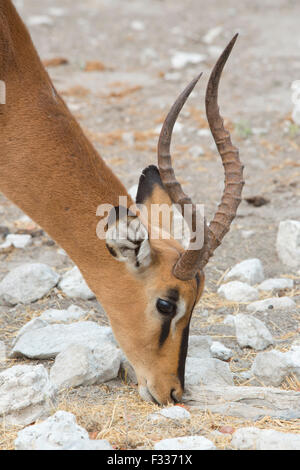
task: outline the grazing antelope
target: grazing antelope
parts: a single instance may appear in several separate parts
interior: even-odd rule
[[[173,238],[156,240],[138,215],[130,213],[126,223],[132,223],[127,239],[114,237],[114,229],[125,221],[116,217],[113,224],[108,225],[106,240],[99,239],[96,234],[97,222],[96,212],[99,204],[107,203],[118,207],[119,196],[126,196],[130,205],[134,204],[123,185],[97,153],[56,91],[38,56],[27,30],[10,0],[0,0],[0,78],[6,85],[6,105],[0,105],[0,190],[43,228],[68,254],[81,271],[88,284],[105,309],[117,340],[135,369],[141,397],[161,404],[180,401],[183,392],[185,364],[188,344],[189,326],[193,310],[202,293],[204,285],[203,269],[229,229],[239,204],[243,184],[242,171],[237,149],[232,145],[229,134],[224,128],[217,104],[218,86],[222,70],[236,39],[236,35],[221,55],[210,77],[206,94],[206,108],[209,125],[225,168],[225,187],[221,203],[209,227],[204,220],[204,242],[199,249],[185,249]],[[158,168],[152,165],[144,170],[140,179],[136,203],[141,203],[148,207],[153,203],[177,204],[182,207],[186,204],[192,204],[194,223],[195,205],[184,193],[174,174],[169,152],[173,126],[182,107],[197,82],[198,76],[182,93],[172,107],[163,125],[158,144]]]

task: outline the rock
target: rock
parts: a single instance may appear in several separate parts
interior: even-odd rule
[[[223,320],[224,325],[229,325],[227,326],[235,327],[235,316],[231,314],[229,314],[225,316],[224,321]]]
[[[292,289],[294,285],[294,281],[292,279],[284,278],[272,278],[264,281],[258,286],[258,290],[263,291],[276,291],[284,289]]]
[[[18,425],[27,425],[37,420],[47,417],[51,413],[55,399],[55,389],[50,383],[47,371],[42,365],[28,366],[30,365],[16,365],[0,373],[0,423],[3,418],[7,424]]]
[[[24,325],[18,332],[16,336],[12,342],[12,346],[14,346],[18,340],[23,334],[28,333],[31,331],[48,326],[47,322],[38,317],[31,320]]]
[[[270,429],[261,429],[253,427],[243,427],[234,432],[231,443],[233,447],[239,450],[300,450],[300,434],[288,433],[281,432]]]
[[[68,308],[64,310],[54,309],[50,309],[45,311],[41,314],[39,318],[49,323],[59,323],[57,322],[66,323],[81,320],[87,315],[87,311],[82,310],[81,308],[77,306],[72,304]]]
[[[238,281],[232,281],[219,287],[218,294],[222,296],[226,299],[230,301],[237,302],[249,302],[258,299],[259,295],[257,289],[245,283]]]
[[[135,20],[130,23],[131,28],[136,31],[143,31],[145,28],[145,24],[141,21]]]
[[[248,305],[247,304],[246,310],[252,312],[262,312],[276,310],[281,309],[288,310],[296,307],[296,303],[290,298],[288,297],[272,297],[274,298],[270,298],[258,301],[253,302]]]
[[[59,281],[59,275],[52,270],[49,266],[39,263],[27,263],[19,266],[8,273],[0,283],[0,305],[15,305],[19,303],[28,304],[41,298],[49,292]]]
[[[264,349],[270,345],[274,343],[273,338],[271,334],[263,322],[256,318],[249,315],[243,314],[237,314],[235,317],[235,321],[236,333],[237,341],[240,347],[246,347],[248,346],[256,350],[260,350]]]
[[[211,358],[211,353],[210,349],[212,342],[212,341],[211,337],[202,335],[192,335],[189,337],[188,346],[188,351],[187,355],[191,357],[195,357],[203,359],[204,358]]]
[[[185,373],[185,381],[186,385],[196,385],[201,384],[206,385],[210,384],[217,385],[233,385],[233,379],[228,364],[224,362],[217,359],[209,358],[201,359],[197,357],[187,357]]]
[[[57,355],[53,366],[50,371],[50,381],[59,389],[101,383],[108,381],[117,377],[119,371],[121,360],[121,351],[110,343],[103,342],[102,344],[93,349],[88,346],[80,344],[72,344]]]
[[[259,379],[264,385],[269,386],[277,386],[281,384],[285,377],[289,375],[290,371],[290,368],[287,356],[283,353],[277,350],[269,351],[257,354],[253,363],[251,370],[253,375]]]
[[[279,386],[286,377],[291,374],[295,374],[298,379],[300,379],[300,349],[296,348],[284,353],[276,350],[260,353],[256,356],[251,369],[252,374],[261,382],[265,385],[269,386]]]
[[[255,231],[251,230],[242,230],[241,232],[242,238],[247,239],[254,235],[255,233]]]
[[[2,341],[0,341],[0,367],[2,362],[3,364],[6,360],[6,347],[4,342]]]
[[[217,36],[219,36],[223,30],[223,27],[221,26],[218,26],[211,28],[205,35],[203,38],[203,42],[207,44],[211,44]]]
[[[293,268],[300,268],[300,221],[292,220],[286,220],[280,222],[278,231],[277,235],[276,246],[278,256],[282,263]]]
[[[178,51],[173,55],[171,59],[172,67],[175,69],[180,69],[185,67],[189,64],[197,64],[204,61],[206,58],[206,56],[202,54],[195,53],[181,52]]]
[[[211,345],[210,350],[212,357],[219,359],[223,361],[227,361],[232,358],[233,354],[232,350],[228,348],[224,345],[218,341],[214,341]]]
[[[148,417],[151,421],[158,421],[162,419],[170,419],[180,421],[180,420],[189,419],[191,418],[191,414],[184,408],[180,406],[172,406],[170,407],[164,408],[159,411],[155,413],[150,414]]]
[[[198,145],[194,145],[189,149],[189,153],[192,157],[197,158],[205,154],[205,153],[202,147]]]
[[[158,442],[154,445],[154,450],[215,450],[216,448],[212,441],[209,440],[202,436],[183,436],[185,437],[180,437],[169,439],[165,439]]]
[[[16,248],[25,248],[31,245],[32,243],[32,239],[31,235],[23,234],[8,234],[6,238],[6,242],[10,243]]]
[[[123,132],[122,137],[122,141],[129,146],[134,146],[135,140],[135,136],[133,132]]]
[[[224,282],[236,280],[238,281],[245,282],[251,285],[259,283],[264,280],[264,273],[262,264],[260,260],[256,258],[252,259],[247,259],[235,265],[224,277]]]
[[[29,26],[44,25],[51,25],[53,24],[53,20],[49,16],[43,15],[33,15],[35,16],[30,16],[27,21],[27,22]]]
[[[18,450],[111,450],[113,449],[107,440],[90,440],[88,433],[85,429],[77,425],[75,415],[64,411],[57,411],[55,414],[43,422],[26,428],[18,432],[17,438],[15,441],[15,449]]]
[[[110,341],[111,328],[100,326],[96,323],[91,321],[84,321],[71,324],[55,324],[36,329],[23,333],[17,340],[10,354],[10,357],[20,357],[24,356],[35,359],[45,359],[52,358],[72,344],[89,345],[90,348],[95,348],[104,341]]]
[[[64,274],[58,286],[68,297],[75,298],[80,298],[86,300],[94,299],[95,297],[94,293],[90,290],[84,279],[77,266],[74,267],[74,268]]]
[[[235,416],[255,421],[267,416],[277,419],[288,420],[300,418],[300,392],[288,391],[269,387],[249,386],[208,385],[204,386],[188,386],[185,391],[184,398],[184,403],[190,407],[195,407],[200,410],[221,414],[228,416]]]

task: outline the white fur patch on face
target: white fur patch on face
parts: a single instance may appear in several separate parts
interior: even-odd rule
[[[140,397],[145,401],[152,402],[153,402],[153,398],[149,391],[148,390],[147,386],[140,385],[138,388]]]
[[[175,316],[172,320],[171,324],[171,328],[172,336],[174,337],[176,330],[176,325],[181,318],[185,315],[186,311],[186,305],[184,300],[183,299],[179,299],[177,303],[177,312]]]

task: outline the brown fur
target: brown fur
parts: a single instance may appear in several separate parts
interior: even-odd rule
[[[37,54],[27,30],[10,0],[0,0],[0,80],[5,81],[7,89],[7,104],[2,106],[0,117],[0,190],[26,213],[45,229],[56,242],[66,250],[107,312],[116,338],[136,370],[140,384],[147,384],[156,400],[162,403],[170,402],[170,390],[176,390],[176,397],[180,400],[182,392],[177,373],[181,335],[190,318],[192,308],[201,295],[204,283],[203,275],[198,292],[195,280],[184,282],[173,277],[172,269],[182,249],[174,240],[153,240],[150,245],[156,255],[153,262],[143,274],[130,272],[124,263],[117,262],[105,247],[105,240],[100,240],[96,234],[97,219],[96,208],[100,203],[109,203],[116,207],[120,195],[128,195],[123,185],[99,156],[62,100],[57,94]],[[164,294],[168,288],[177,287],[187,306],[186,313],[177,326],[175,338],[169,336],[160,350],[158,344],[158,339],[161,326],[161,318],[155,307],[156,299]]]

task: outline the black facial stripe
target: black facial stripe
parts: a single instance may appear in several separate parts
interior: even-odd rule
[[[189,323],[184,329],[182,333],[182,334],[179,357],[178,370],[177,374],[181,384],[183,390],[184,389],[185,371],[185,366],[188,347],[189,330],[191,317],[190,315]]]
[[[170,318],[164,318],[163,321],[162,325],[161,330],[159,341],[159,347],[161,348],[166,340],[168,336],[170,331],[170,327],[172,319],[172,317]]]
[[[192,316],[193,311],[196,303],[196,300],[192,308],[188,324],[184,329],[182,333],[182,337],[181,342],[179,355],[178,370],[178,377],[180,381],[182,388],[183,390],[184,388],[185,376],[185,366],[187,353],[188,349],[188,345],[189,333],[190,323]],[[197,296],[200,285],[200,277],[198,273],[197,273],[195,277],[197,285]]]
[[[164,318],[161,330],[161,332],[159,340],[159,345],[161,348],[168,337],[170,331],[170,327],[173,317],[169,317],[171,318]],[[179,299],[179,291],[177,288],[173,288],[168,290],[166,297],[167,298],[171,301],[177,303]]]

